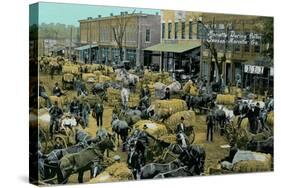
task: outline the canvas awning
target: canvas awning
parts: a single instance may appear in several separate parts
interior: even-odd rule
[[[201,43],[196,41],[196,42],[191,41],[189,42],[184,44],[176,43],[174,44],[160,43],[144,49],[144,50],[148,51],[152,51],[167,52],[181,53],[197,48],[201,46]]]
[[[96,47],[99,45],[93,44],[91,45],[86,45],[75,48],[75,50],[82,51],[83,50],[87,50],[87,49]]]

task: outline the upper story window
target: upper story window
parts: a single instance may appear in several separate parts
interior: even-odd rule
[[[182,33],[182,39],[185,39],[185,22],[180,23],[182,24],[181,31],[182,29],[181,35]]]
[[[147,28],[145,34],[145,40],[146,42],[150,42],[151,36],[150,30],[151,29]]]
[[[168,39],[171,39],[172,25],[172,23],[168,23]]]
[[[193,35],[192,31],[193,33],[193,27],[192,23],[193,25],[192,19],[190,19],[189,24],[189,39],[192,39],[192,33]]]
[[[175,25],[174,36],[176,40],[178,37],[178,22],[175,22]]]

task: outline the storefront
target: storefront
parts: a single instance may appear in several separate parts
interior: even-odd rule
[[[178,43],[170,44],[162,43],[149,47],[145,49],[145,55],[146,59],[149,59],[149,56],[160,56],[160,62],[150,62],[151,67],[152,66],[156,64],[157,64],[159,68],[158,71],[166,71],[175,74],[178,72],[180,72],[187,75],[193,75],[191,76],[198,74],[200,70],[200,43],[196,42],[190,42],[186,43],[182,43],[180,44]]]

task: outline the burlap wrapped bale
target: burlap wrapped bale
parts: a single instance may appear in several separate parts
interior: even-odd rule
[[[169,100],[156,100],[151,103],[154,105],[155,105],[155,111],[156,115],[160,118],[164,117],[168,117],[173,114],[178,112],[183,111],[187,109],[186,102],[184,100],[176,99],[171,99]]]
[[[232,169],[234,173],[235,172],[243,173],[248,172],[258,172],[267,171],[271,171],[272,165],[272,158],[270,154],[261,154],[261,153],[259,154],[264,156],[264,160],[246,160],[240,161],[234,164]],[[253,153],[255,153],[254,151]]]
[[[112,80],[110,77],[102,75],[101,74],[98,78],[98,82],[101,83],[107,82]]]
[[[74,79],[74,75],[71,73],[67,73],[63,75],[63,80],[67,82],[72,82]]]
[[[79,65],[75,65],[71,64],[72,65],[63,65],[62,70],[63,73],[66,73],[79,74],[80,71],[78,70],[80,69]]]
[[[82,76],[82,80],[88,82],[88,81],[91,82],[95,80],[97,80],[97,78],[95,74],[91,73],[83,73]]]
[[[131,93],[129,96],[128,106],[131,108],[136,107],[138,106],[140,101],[140,97],[139,94],[135,93]]]
[[[108,101],[109,101],[108,105],[112,107],[115,106],[119,106],[121,103],[121,95],[120,90],[116,89],[109,87],[111,88],[108,88],[106,93],[107,95]]]
[[[186,94],[189,94],[190,93],[190,89],[192,85],[192,81],[190,80],[184,85],[183,90]]]
[[[237,88],[235,92],[235,96],[238,98],[242,98],[243,92],[242,94],[242,89],[241,88]]]
[[[216,103],[218,104],[229,105],[233,105],[235,102],[235,95],[226,95],[218,94],[216,99]]]
[[[167,134],[168,132],[166,126],[163,124],[157,123],[150,120],[141,120],[139,121],[133,125],[133,127],[140,130],[145,130],[143,129],[144,125],[147,125],[148,129],[147,127],[146,132],[155,137],[158,138],[162,136]]]
[[[102,72],[100,71],[94,71],[93,74],[97,77],[101,76],[102,74]]]
[[[273,127],[274,125],[274,112],[272,111],[268,113],[266,123],[271,126]]]
[[[190,95],[193,96],[198,96],[199,95],[199,91],[197,87],[198,86],[192,85],[190,87]]]
[[[194,111],[190,110],[188,111],[181,111],[171,115],[164,123],[166,124],[167,128],[173,131],[174,133],[176,130],[177,126],[181,121],[181,117],[184,117],[184,121],[185,125],[194,125],[196,120],[196,116]]]
[[[158,138],[160,140],[168,143],[175,144],[177,143],[177,139],[175,134],[167,134],[169,135],[164,135]]]
[[[170,76],[168,72],[158,73],[145,71],[144,76],[143,78],[145,83],[149,83],[150,82],[154,83],[157,82],[161,82],[167,85],[172,83],[173,81],[173,80]]]
[[[91,179],[89,183],[96,183],[109,182],[122,181],[131,180],[133,179],[133,175],[130,169],[128,168],[127,163],[121,162],[117,162],[113,164],[105,169],[104,172],[103,172],[96,177],[92,179]]]
[[[240,126],[240,128],[242,128],[246,130],[248,130],[249,122],[248,118],[244,118],[241,123]],[[238,125],[238,122],[239,116],[236,116],[233,121],[234,125]]]

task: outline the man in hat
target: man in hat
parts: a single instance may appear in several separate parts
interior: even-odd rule
[[[213,127],[215,122],[214,115],[212,110],[211,109],[206,118],[207,128],[207,141],[213,141]]]
[[[250,109],[249,109],[247,114],[246,115],[248,118],[250,126],[250,132],[256,134],[257,128],[257,118],[255,110],[255,106],[252,104],[251,103]]]
[[[74,96],[73,100],[70,105],[70,111],[71,115],[76,116],[74,117],[79,117],[80,115],[81,109],[81,105],[76,96],[75,98]]]
[[[177,135],[180,131],[181,132],[185,133],[186,129],[186,125],[184,123],[184,118],[182,115],[180,123],[177,125],[176,131]]]
[[[140,131],[138,137],[139,141],[142,142],[143,146],[144,146],[144,150],[142,154],[143,158],[142,165],[145,165],[146,161],[147,152],[148,142],[148,133],[146,131],[148,128],[146,124],[144,124],[143,129],[143,131]]]
[[[50,130],[49,130],[52,138],[53,136],[53,131],[55,125],[55,132],[57,132],[59,128],[59,121],[63,114],[63,113],[62,109],[58,106],[58,102],[56,101],[55,101],[53,106],[50,108],[49,113],[51,118],[50,119]]]
[[[89,104],[87,99],[85,99],[84,101],[83,99],[82,106],[82,114],[83,128],[84,128],[88,127],[89,117],[90,111],[91,113],[91,108]]]
[[[103,104],[99,102],[99,103],[96,104],[93,111],[92,115],[95,119],[96,118],[97,125],[98,127],[102,127],[103,123],[103,113],[104,107],[103,109]]]
[[[53,95],[59,97],[62,95],[63,95],[63,93],[58,84],[58,81],[57,83],[56,81],[55,86],[53,89]]]
[[[169,100],[170,98],[170,88],[168,86],[165,91],[165,95],[163,99],[165,100]]]

